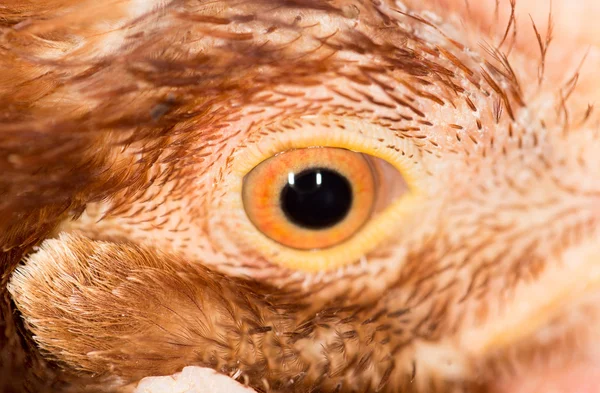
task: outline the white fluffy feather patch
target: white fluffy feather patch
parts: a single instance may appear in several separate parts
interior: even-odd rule
[[[132,392],[134,393],[254,393],[254,390],[244,386],[230,377],[220,374],[211,369],[191,366],[192,367],[185,367],[181,372],[168,376],[159,376],[147,377],[141,380]]]

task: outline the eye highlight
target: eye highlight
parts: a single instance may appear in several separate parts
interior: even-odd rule
[[[251,171],[244,180],[243,191],[243,201],[246,212],[256,228],[272,239],[285,246],[298,249],[323,249],[340,243],[351,237],[369,218],[373,211],[376,199],[377,174],[367,155],[340,148],[315,147],[286,151],[264,161]]]

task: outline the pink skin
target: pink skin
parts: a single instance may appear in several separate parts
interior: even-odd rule
[[[565,57],[582,59],[579,55],[588,56],[582,67],[582,75],[594,82],[589,84],[589,102],[595,102],[598,96],[600,78],[596,67],[600,53],[600,26],[597,22],[597,18],[600,13],[600,3],[594,0],[581,0],[577,1],[561,0],[518,0],[516,9],[517,29],[531,29],[531,18],[535,21],[537,28],[542,34],[547,31],[548,11],[552,9],[553,39],[553,50],[548,53],[548,75],[560,75]],[[524,377],[511,380],[498,382],[495,392],[502,393],[600,393],[600,367],[595,364],[584,364],[566,369],[547,370],[543,372],[534,372]],[[489,21],[493,20],[496,0],[470,1],[469,7],[472,19],[480,20],[479,26],[489,25]],[[529,50],[537,50],[537,43],[532,39],[534,34],[523,34],[518,45]],[[436,0],[440,5],[464,9],[464,0]],[[500,20],[508,20],[508,9],[500,7]]]
[[[600,24],[596,23],[600,12],[600,3],[594,0],[580,0],[576,1],[562,0],[517,0],[515,11],[517,30],[522,33],[517,36],[518,45],[525,50],[533,52],[539,51],[538,44],[533,33],[532,20],[534,21],[539,33],[544,37],[547,31],[549,11],[551,12],[552,34],[552,44],[547,56],[547,65],[546,72],[548,77],[559,77],[563,72],[566,61],[571,61],[575,64],[579,64],[583,56],[587,57],[581,69],[582,77],[591,78],[596,82],[589,84],[591,95],[600,83],[600,77],[595,66],[600,56]],[[484,31],[495,25],[493,22],[497,17],[501,25],[505,25],[509,19],[510,9],[504,0],[433,0],[434,8],[440,7],[454,9],[459,11],[464,20],[468,20],[470,25],[475,25]],[[496,16],[496,3],[499,4]],[[468,2],[468,10],[464,5]],[[591,98],[590,102],[596,101]]]
[[[597,366],[583,365],[580,367],[564,370],[553,370],[551,373],[537,374],[530,376],[526,379],[511,381],[499,384],[497,392],[505,393],[596,393],[600,391],[599,382],[600,371]]]
[[[600,52],[600,26],[597,22],[597,18],[600,13],[600,3],[593,0],[570,1],[566,0],[520,0],[516,6],[518,28],[531,29],[530,15],[535,22],[540,32],[546,32],[548,10],[552,8],[552,20],[554,32],[554,52],[549,52],[549,73],[559,73],[560,61],[553,61],[563,58],[566,52],[571,53],[588,53],[587,59],[582,68],[582,73],[596,82],[590,84],[590,103],[597,97],[598,87],[600,80],[595,66]],[[598,365],[583,364],[582,366],[566,369],[550,370],[514,380],[498,382],[497,393],[600,393],[600,370]],[[495,0],[470,1],[470,11],[483,20],[489,20],[494,17]],[[535,49],[537,43],[533,41],[520,42],[523,47]],[[463,3],[459,0],[439,0],[441,4]],[[501,16],[506,18],[507,14]]]

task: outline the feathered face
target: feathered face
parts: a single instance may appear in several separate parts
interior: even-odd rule
[[[598,42],[591,31],[567,21],[569,14],[582,27],[600,12],[559,2],[549,19],[549,4],[503,2],[258,0],[238,1],[147,0],[77,1],[62,0],[0,6],[0,106],[0,234],[3,299],[1,309],[6,330],[0,386],[18,390],[132,389],[145,377],[175,374],[190,365],[213,369],[227,378],[197,368],[182,374],[196,385],[234,390],[234,379],[258,392],[488,392],[516,389],[517,381],[544,374],[552,385],[588,383],[598,361],[600,260],[599,228],[600,198],[599,118],[592,104],[598,98]],[[161,391],[164,381],[143,389]]]

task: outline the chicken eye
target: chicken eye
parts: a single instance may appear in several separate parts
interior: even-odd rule
[[[380,252],[386,243],[398,240],[409,230],[423,203],[431,193],[427,174],[422,165],[421,152],[410,138],[396,138],[384,127],[359,119],[323,115],[277,122],[265,126],[253,128],[254,132],[229,158],[230,166],[218,193],[211,198],[211,210],[214,214],[206,225],[215,246],[227,253],[256,256],[256,265],[267,268],[278,266],[292,270],[308,273],[318,273],[357,265],[359,261],[371,261],[374,251]]]
[[[340,148],[320,147],[290,150],[279,154],[262,162],[249,173],[244,180],[243,191],[243,200],[246,213],[257,229],[272,239],[285,246],[300,249],[320,249],[330,247],[346,240],[356,233],[369,218],[373,211],[377,194],[376,185],[378,180],[376,170],[367,155]]]

